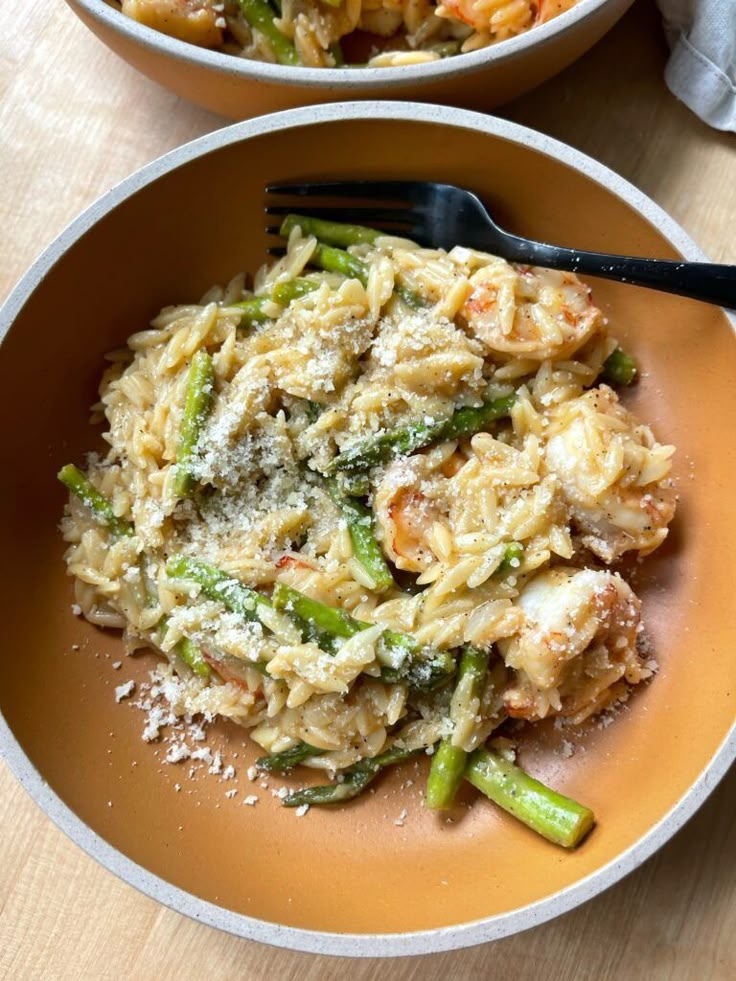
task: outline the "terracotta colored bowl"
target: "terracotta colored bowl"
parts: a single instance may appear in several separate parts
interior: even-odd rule
[[[124,655],[121,640],[72,616],[72,584],[65,574],[57,525],[66,496],[53,477],[60,464],[81,458],[94,439],[87,420],[106,351],[121,344],[165,303],[195,301],[207,287],[264,260],[264,183],[292,178],[392,176],[444,180],[472,187],[494,202],[499,216],[513,230],[569,246],[663,257],[703,258],[686,234],[647,198],[604,167],[560,143],[510,123],[458,110],[405,103],[351,104],[297,110],[225,129],[180,148],[126,180],[77,219],[32,267],[1,313],[0,410],[6,459],[14,462],[15,481],[2,480],[2,589],[8,613],[0,656],[0,735],[9,763],[36,801],[81,846],[127,881],[183,913],[250,938],[297,949],[352,955],[387,955],[445,950],[508,935],[568,910],[618,880],[666,841],[704,800],[736,755],[736,626],[732,612],[736,513],[730,505],[736,466],[736,432],[728,415],[736,368],[734,326],[721,309],[624,285],[596,282],[595,292],[617,335],[643,366],[642,382],[625,400],[651,424],[661,440],[678,444],[675,470],[682,500],[670,539],[640,570],[636,583],[661,669],[651,684],[637,691],[610,727],[595,724],[578,738],[549,728],[529,738],[521,754],[526,768],[594,809],[600,824],[576,853],[559,851],[467,789],[451,824],[422,808],[418,794],[425,775],[402,769],[381,783],[377,792],[338,809],[297,816],[245,777],[255,751],[235,724],[220,725],[214,743],[238,755],[236,784],[205,775],[189,781],[186,766],[164,765],[158,747],[142,742],[143,715],[127,701],[116,705],[113,688],[128,678],[143,680],[157,659],[150,653],[126,659],[118,672],[110,664]],[[563,735],[580,746],[569,760],[561,751]],[[254,789],[261,801],[252,808],[240,804]]]
[[[245,119],[263,113],[304,105],[351,99],[375,99],[393,97],[431,101],[488,110],[531,89],[570,64],[601,38],[626,11],[634,0],[581,0],[573,10],[516,38],[482,50],[428,64],[386,69],[312,69],[266,64],[199,48],[138,24],[101,0],[66,0],[87,26],[115,52],[150,78],[192,102],[232,119]]]

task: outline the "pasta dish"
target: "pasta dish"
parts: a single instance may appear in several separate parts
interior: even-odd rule
[[[448,808],[463,775],[513,812],[530,778],[518,768],[497,729],[559,716],[574,725],[624,699],[655,667],[641,646],[640,600],[615,566],[623,556],[645,557],[663,542],[676,505],[670,474],[672,453],[620,401],[616,389],[633,381],[637,367],[611,336],[587,286],[573,274],[517,265],[464,247],[435,251],[378,231],[292,215],[284,220],[285,256],[258,271],[249,290],[242,275],[193,304],[168,307],[109,358],[94,417],[105,424],[105,453],[90,453],[84,470],[69,464],[59,475],[71,492],[62,527],[78,605],[91,623],[123,630],[129,648],[153,646],[185,686],[176,713],[233,719],[265,752],[263,768],[285,772],[298,764],[327,772],[332,781],[291,793],[287,806],[337,803],[359,794],[385,767],[419,753],[431,754],[427,805]],[[551,839],[573,845],[592,823],[590,811],[550,791],[564,816],[581,807],[575,840],[538,826]]]
[[[127,16],[147,26],[184,41],[250,59],[295,66],[334,67],[349,65],[384,67],[417,64],[483,48],[515,36],[552,19],[576,5],[577,0],[388,0],[205,0],[107,0]]]

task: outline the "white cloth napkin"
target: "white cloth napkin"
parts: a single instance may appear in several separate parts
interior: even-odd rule
[[[664,74],[669,89],[701,118],[717,129],[736,131],[736,0],[658,0],[672,52]]]

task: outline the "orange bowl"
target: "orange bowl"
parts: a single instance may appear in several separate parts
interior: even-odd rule
[[[383,177],[441,180],[471,187],[490,200],[502,224],[522,234],[570,246],[667,258],[702,259],[701,253],[677,225],[633,186],[575,150],[517,125],[460,110],[406,103],[350,104],[297,110],[229,127],[176,150],[126,180],[79,217],[34,264],[1,312],[0,401],[6,459],[17,462],[15,479],[2,481],[6,639],[0,652],[0,741],[9,763],[36,801],[80,845],[124,879],[183,913],[249,938],[308,951],[371,956],[440,951],[505,936],[568,910],[618,880],[668,839],[704,800],[736,755],[736,624],[732,615],[732,562],[736,516],[730,505],[736,459],[736,437],[724,401],[736,374],[734,323],[720,308],[617,283],[597,282],[594,291],[616,334],[642,364],[642,382],[625,400],[651,424],[660,440],[677,444],[675,475],[682,500],[670,539],[640,570],[637,584],[660,670],[652,683],[634,694],[612,726],[594,723],[574,738],[579,751],[566,760],[559,732],[550,726],[529,734],[522,748],[522,763],[537,776],[594,808],[600,824],[574,853],[562,853],[481,799],[448,823],[420,806],[424,773],[402,770],[381,783],[378,792],[335,811],[312,811],[301,819],[257,786],[258,806],[239,804],[255,787],[244,775],[256,754],[242,728],[223,722],[210,738],[238,767],[234,783],[206,775],[190,780],[181,765],[164,764],[162,748],[142,742],[143,715],[128,702],[115,703],[114,687],[129,678],[142,683],[157,659],[150,653],[126,659],[122,672],[110,667],[124,652],[118,634],[101,632],[71,614],[72,586],[64,571],[58,523],[66,496],[54,477],[59,466],[90,447],[88,416],[106,351],[119,345],[167,303],[195,301],[210,285],[263,262],[266,244],[263,185],[285,179]]]
[[[183,98],[229,118],[239,119],[303,105],[353,99],[373,100],[389,97],[437,102],[488,110],[522,94],[559,72],[595,44],[629,8],[634,0],[582,0],[570,11],[517,37],[471,53],[424,64],[394,68],[335,69],[282,66],[249,60],[193,46],[141,25],[100,0],[66,0],[82,21],[116,53],[144,74]]]

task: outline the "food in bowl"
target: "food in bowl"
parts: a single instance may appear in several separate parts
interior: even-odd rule
[[[339,67],[345,64],[366,64],[370,67],[392,67],[432,61],[455,54],[477,50],[518,35],[547,22],[575,6],[577,0],[385,0],[261,0],[107,0],[128,17],[168,35],[196,45],[255,60],[313,67]]]
[[[69,464],[59,476],[72,493],[62,527],[79,610],[94,624],[124,629],[128,647],[153,646],[168,659],[164,673],[176,713],[227,718],[248,728],[252,739],[267,752],[260,767],[284,773],[298,764],[329,772],[333,782],[292,792],[283,801],[293,807],[338,803],[359,795],[384,768],[422,752],[432,756],[425,802],[441,810],[451,805],[462,776],[552,841],[575,846],[594,823],[590,810],[547,789],[514,765],[508,727],[555,717],[576,724],[621,701],[656,668],[641,639],[640,601],[615,564],[623,557],[645,557],[664,542],[676,507],[670,476],[672,452],[621,403],[611,384],[630,384],[637,370],[609,333],[588,287],[573,274],[519,265],[468,248],[428,249],[382,232],[291,215],[283,221],[286,255],[258,272],[249,291],[242,276],[210,291],[199,304],[168,307],[108,359],[95,418],[107,421],[106,454],[90,453],[85,473]]]

